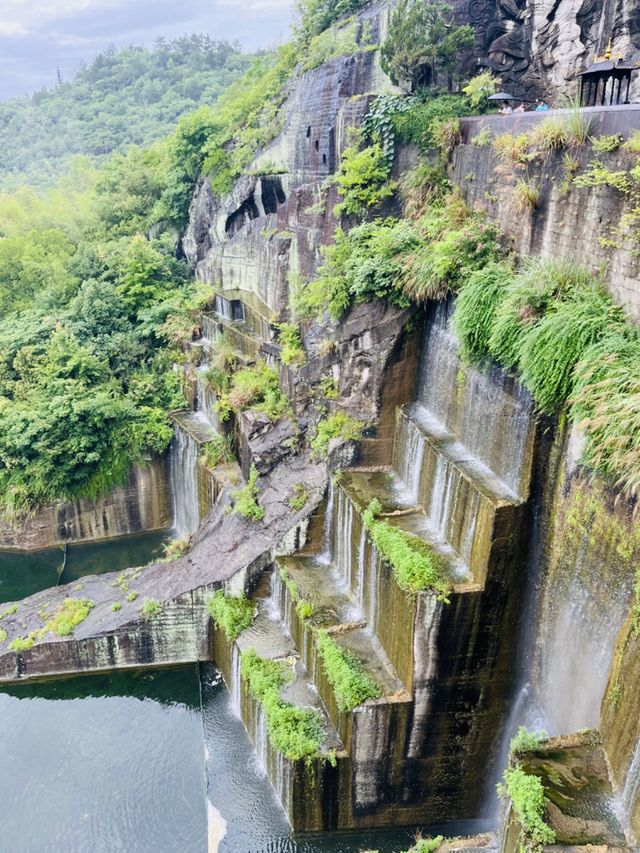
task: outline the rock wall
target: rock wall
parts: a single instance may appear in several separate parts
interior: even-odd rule
[[[576,187],[568,175],[563,151],[550,151],[522,168],[499,161],[491,144],[482,146],[472,143],[481,128],[487,127],[496,135],[504,133],[518,134],[529,129],[541,120],[540,114],[463,119],[465,141],[455,149],[451,166],[451,176],[470,207],[486,211],[490,220],[496,223],[520,256],[537,255],[553,258],[567,258],[590,269],[595,273],[603,271],[606,284],[613,298],[634,320],[640,320],[640,262],[637,243],[631,239],[623,220],[627,207],[625,196],[615,188],[606,186]],[[630,133],[634,129],[640,129],[640,106],[622,110],[586,111],[596,134]],[[524,178],[539,190],[539,201],[535,207],[524,211],[518,209],[514,193],[515,183]],[[611,171],[629,168],[630,162],[627,154],[617,152],[597,157]],[[568,152],[575,161],[575,172],[583,171],[594,158],[591,147],[586,145]]]
[[[269,309],[279,316],[286,314],[291,292],[313,273],[318,263],[320,246],[331,240],[336,226],[331,210],[336,201],[335,192],[328,192],[325,205],[327,215],[309,210],[320,201],[323,181],[335,172],[347,142],[349,127],[360,125],[367,111],[371,96],[393,88],[380,68],[378,52],[364,47],[361,51],[333,59],[293,79],[290,94],[282,108],[284,115],[284,130],[256,159],[249,169],[255,174],[242,177],[229,195],[221,199],[216,198],[207,179],[201,180],[192,203],[189,227],[183,241],[185,254],[196,266],[196,276],[223,291],[237,289],[257,294]],[[366,29],[367,43],[381,40],[385,31],[390,3],[373,3],[359,15],[361,36]]]
[[[45,549],[66,543],[104,539],[136,533],[168,529],[172,524],[168,471],[165,459],[156,459],[146,466],[133,467],[127,485],[115,489],[95,501],[80,499],[70,502],[58,502],[45,507],[32,516],[21,522],[0,520],[0,549],[34,550]]]
[[[477,62],[500,76],[505,90],[523,98],[533,99],[544,96],[561,104],[567,95],[577,91],[576,74],[590,65],[597,55],[602,55],[611,41],[614,56],[622,55],[625,59],[637,62],[640,57],[640,7],[637,0],[536,0],[458,0],[454,5],[459,21],[472,23],[475,33],[475,55]],[[631,100],[637,99],[640,88],[640,75],[636,75]]]

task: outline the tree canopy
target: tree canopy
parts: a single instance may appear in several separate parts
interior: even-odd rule
[[[159,39],[152,50],[133,46],[118,50],[111,48],[97,56],[90,64],[81,68],[73,80],[37,92],[30,96],[10,99],[0,104],[0,188],[13,189],[25,182],[35,185],[48,185],[67,170],[70,155],[84,154],[99,162],[115,151],[124,151],[128,145],[146,145],[165,136],[181,116],[205,105],[212,106],[223,91],[247,69],[253,57],[241,53],[238,46],[203,35],[190,35],[171,41]]]
[[[382,67],[395,83],[406,86],[411,91],[431,85],[451,88],[452,75],[459,66],[464,53],[473,43],[473,28],[468,25],[458,26],[455,21],[452,7],[443,0],[399,0],[391,19],[388,37],[381,49]]]

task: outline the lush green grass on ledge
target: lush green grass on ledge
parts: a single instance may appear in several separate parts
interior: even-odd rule
[[[407,592],[414,594],[422,590],[432,589],[446,600],[452,586],[445,576],[445,564],[443,558],[424,540],[392,525],[386,521],[378,518],[382,510],[380,502],[374,498],[363,513],[363,523],[371,539],[383,559],[390,564],[399,586]]]
[[[253,620],[255,611],[255,603],[243,597],[228,596],[223,589],[219,589],[207,601],[208,611],[217,626],[223,630],[228,640],[232,642],[245,630],[250,626]]]
[[[261,658],[254,649],[249,649],[241,653],[241,676],[248,684],[250,694],[261,704],[266,721],[268,736],[272,746],[286,757],[292,760],[306,759],[311,760],[317,756],[323,741],[322,719],[320,713],[314,709],[297,707],[283,700],[280,695],[281,689],[294,678],[292,671],[286,662]]]
[[[382,694],[379,686],[368,674],[359,660],[353,654],[336,642],[326,630],[320,628],[316,633],[315,640],[320,658],[327,678],[334,690],[338,707],[342,711],[349,711],[369,699],[377,698]]]

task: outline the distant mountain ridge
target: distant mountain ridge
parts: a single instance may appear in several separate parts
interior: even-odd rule
[[[152,49],[133,46],[121,49],[109,48],[77,73],[74,79],[50,89],[43,89],[31,95],[0,102],[0,189],[11,189],[22,184],[49,185],[65,172],[71,155],[87,155],[96,161],[131,144],[146,145],[162,137],[172,130],[180,116],[205,104],[212,105],[223,91],[248,68],[253,55],[241,53],[239,45],[213,39],[206,35],[191,35],[168,41],[159,38]]]

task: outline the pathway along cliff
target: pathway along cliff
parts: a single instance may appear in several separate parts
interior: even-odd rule
[[[141,495],[149,475],[136,468],[126,493],[81,506],[51,507],[1,540],[5,548],[46,546],[139,531],[145,536],[69,547],[61,576],[62,555],[1,557],[0,660],[3,785],[0,810],[5,842],[14,853],[53,850],[220,851],[434,851],[636,850],[640,836],[640,702],[637,482],[638,261],[640,110],[619,108],[511,118],[459,118],[458,106],[444,117],[396,90],[379,63],[394,3],[352,4],[357,13],[307,40],[307,58],[284,69],[275,100],[246,119],[262,128],[251,163],[234,135],[223,152],[241,176],[215,165],[198,177],[181,246],[208,298],[176,365],[190,408],[171,412],[174,434],[167,459],[153,464],[154,495]],[[516,69],[507,39],[503,64],[515,86],[557,88],[570,74],[566,55],[551,66],[524,51]],[[610,226],[581,244],[579,269],[571,230],[586,213],[591,227]],[[484,33],[476,11],[456,3],[456,14]],[[589,21],[583,21],[584,52],[594,49]],[[136,569],[132,542],[152,561]],[[156,558],[170,522],[175,540]]]

